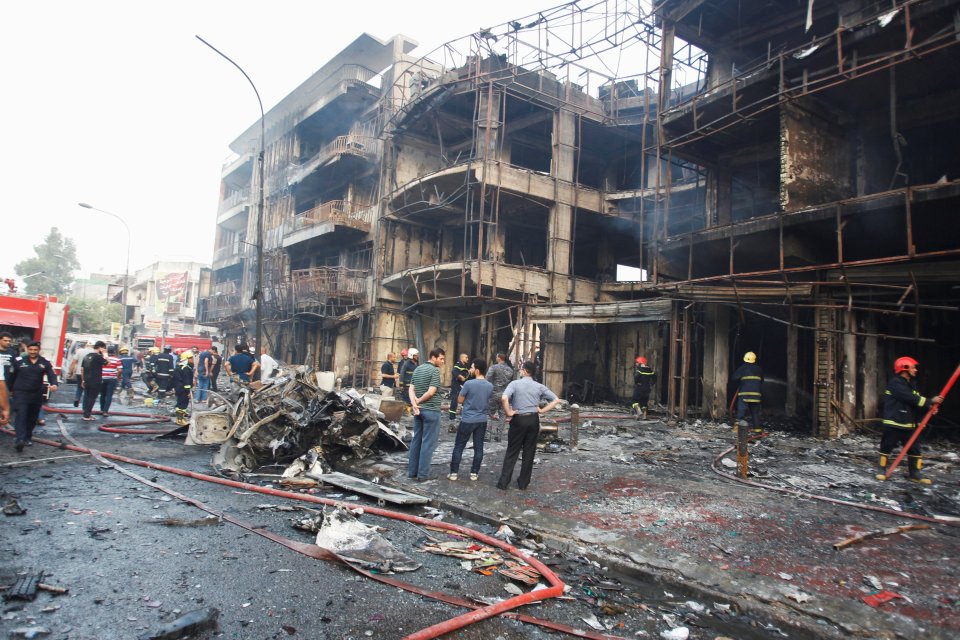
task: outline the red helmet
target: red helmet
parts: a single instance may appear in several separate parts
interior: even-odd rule
[[[642,356],[638,356],[635,360],[636,364],[642,365],[646,365],[647,364],[647,360],[646,358]]]
[[[406,358],[408,355],[408,351],[407,349],[403,349],[400,354],[402,358]]]
[[[910,357],[900,357],[895,361],[894,366],[895,373],[898,374],[904,371],[906,371],[912,366],[917,366],[919,363],[914,359]]]

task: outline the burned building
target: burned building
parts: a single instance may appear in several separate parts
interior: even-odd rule
[[[375,384],[383,356],[411,345],[490,357],[498,351],[542,361],[544,383],[559,392],[586,402],[630,397],[634,356],[645,355],[659,373],[656,397],[670,415],[723,417],[730,401],[729,373],[748,350],[758,353],[766,372],[765,412],[808,420],[815,434],[834,437],[877,413],[878,398],[894,356],[910,353],[923,362],[926,388],[935,386],[952,370],[959,351],[949,332],[955,318],[960,233],[950,219],[960,196],[955,95],[960,3],[947,1],[846,2],[664,0],[565,5],[476,33],[416,59],[410,39],[360,37],[266,114],[262,299],[265,336],[279,358],[335,371],[357,384]],[[252,334],[253,256],[259,127],[257,122],[231,146],[239,158],[224,167],[212,288],[204,321]]]

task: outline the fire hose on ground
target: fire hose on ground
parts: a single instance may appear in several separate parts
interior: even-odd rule
[[[561,596],[566,585],[545,565],[511,545],[480,532],[461,526],[379,508],[352,504],[316,496],[285,491],[190,471],[115,454],[104,453],[82,446],[71,437],[61,421],[60,427],[64,437],[74,443],[70,445],[54,441],[35,439],[36,443],[88,454],[105,463],[110,460],[267,495],[307,502],[362,510],[373,515],[445,529],[500,549],[528,564],[538,571],[551,586],[525,593],[491,605],[480,606],[472,602],[437,592],[427,591],[408,583],[371,573],[354,566],[333,552],[319,547],[298,542],[251,526],[237,519],[212,509],[198,501],[168,489],[112,464],[119,471],[183,501],[234,524],[311,557],[341,562],[365,576],[392,586],[473,610],[406,636],[410,640],[426,640],[439,637],[488,618],[501,615],[581,637],[603,640],[616,640],[616,636],[575,629],[562,624],[511,612],[519,606]],[[149,414],[119,413],[113,415],[143,418],[143,422],[123,422],[127,426],[156,423],[170,420]],[[78,410],[47,407],[48,411],[75,415]],[[157,430],[108,431],[116,433],[147,434]],[[13,435],[7,428],[2,433]]]

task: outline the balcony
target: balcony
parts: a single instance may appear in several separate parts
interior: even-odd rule
[[[226,245],[215,249],[212,262],[212,268],[215,270],[226,268],[240,263],[249,254],[249,245],[238,240]]]
[[[301,164],[291,167],[287,175],[287,185],[291,186],[299,183],[319,168],[329,165],[344,157],[352,157],[359,158],[371,163],[376,163],[380,157],[382,145],[379,139],[363,135],[349,134],[343,136],[339,136],[321,148],[317,153]]]
[[[205,307],[202,322],[215,322],[233,316],[243,309],[243,301],[241,295],[241,281],[231,280],[213,284],[211,296],[205,300]]]
[[[248,208],[250,197],[250,189],[249,187],[233,192],[222,200],[218,206],[217,224],[228,228],[233,231],[237,231],[246,226],[245,218]]]
[[[365,269],[350,269],[337,267],[320,267],[291,271],[292,302],[295,309],[320,309],[324,311],[323,315],[339,316],[365,303],[369,271]]]
[[[287,248],[327,233],[332,233],[339,227],[366,233],[370,231],[374,210],[374,206],[359,205],[349,201],[341,200],[334,200],[326,202],[295,217],[284,224],[283,248]]]

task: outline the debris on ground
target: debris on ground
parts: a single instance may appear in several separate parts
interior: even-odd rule
[[[321,547],[333,551],[347,560],[378,571],[382,573],[415,571],[422,565],[397,549],[372,527],[363,524],[346,509],[338,507],[330,513],[325,513],[323,522],[317,534],[316,544]]]
[[[289,464],[282,477],[318,476],[333,471],[334,461],[369,457],[375,450],[404,448],[400,436],[380,421],[384,415],[374,408],[354,388],[343,391],[322,389],[320,373],[300,365],[299,367],[281,367],[281,374],[256,388],[236,388],[229,393],[212,396],[210,410],[194,412],[187,437],[187,444],[222,444],[212,463],[218,471],[242,474],[270,464]]]
[[[48,636],[52,633],[50,629],[40,626],[33,626],[29,627],[21,627],[10,630],[10,638],[18,639],[22,638],[28,640],[38,638],[44,638]]]
[[[218,619],[221,611],[214,607],[191,611],[168,623],[161,626],[153,632],[139,636],[138,640],[176,640],[182,638],[197,638],[204,632],[218,631]]]
[[[869,532],[848,538],[833,545],[833,549],[840,550],[855,544],[871,539],[881,537],[917,530],[925,530],[930,528],[929,525],[921,524],[916,525],[907,525],[896,527],[887,528]]]
[[[4,502],[2,509],[4,514],[8,516],[14,516],[25,515],[27,511],[19,502],[17,498],[2,492],[0,497]]]
[[[44,573],[29,573],[18,576],[16,582],[5,592],[3,597],[5,601],[14,600],[20,600],[31,601],[35,599],[39,584],[43,577]]]

